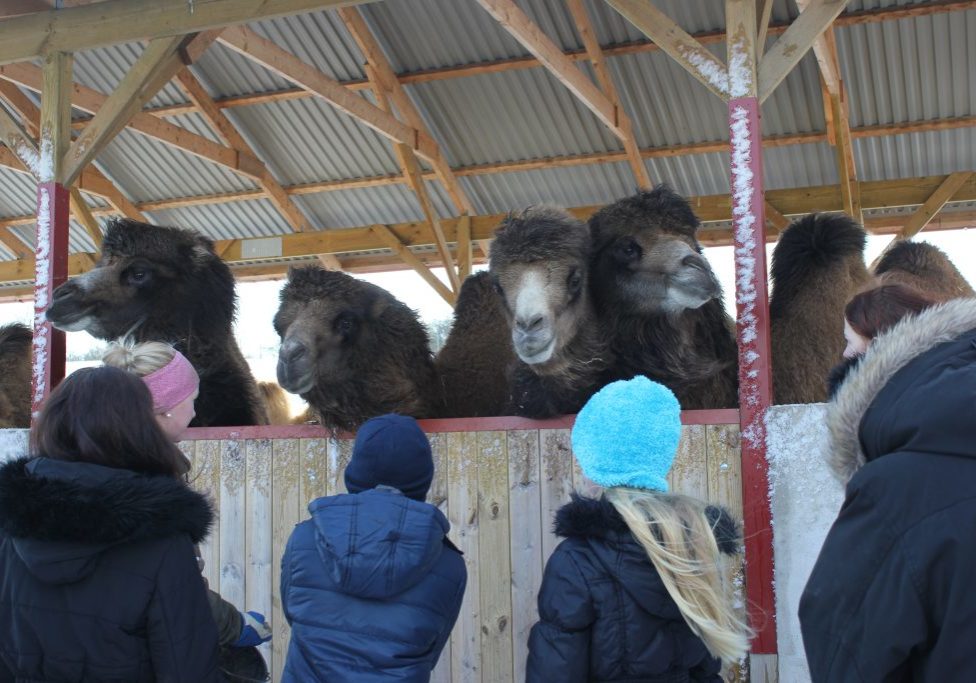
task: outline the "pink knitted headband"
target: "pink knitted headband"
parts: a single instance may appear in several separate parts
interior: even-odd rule
[[[162,413],[171,409],[189,397],[197,390],[199,383],[198,375],[188,360],[179,352],[174,350],[174,356],[168,364],[142,378],[149,389],[153,399],[155,413]]]

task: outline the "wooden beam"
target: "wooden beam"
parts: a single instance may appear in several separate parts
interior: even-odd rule
[[[758,76],[760,101],[764,101],[795,66],[812,46],[817,37],[823,33],[843,10],[849,0],[809,0],[807,7],[782,35],[777,40],[773,46],[763,57],[760,63]]]
[[[38,177],[38,148],[20,122],[4,108],[0,106],[0,136],[5,144],[13,153],[22,166],[28,170],[33,176]]]
[[[619,138],[623,139],[626,133],[620,128],[617,108],[573,63],[553,41],[511,0],[476,0],[480,5],[532,54],[595,115]]]
[[[219,39],[222,44],[260,64],[274,73],[316,94],[334,106],[357,119],[388,139],[408,145],[418,154],[427,160],[434,161],[439,155],[436,143],[426,134],[399,121],[394,117],[343,87],[339,82],[300,60],[254,32],[242,27],[234,27],[224,31]]]
[[[758,0],[759,4],[757,15],[757,33],[756,44],[757,56],[760,58],[765,50],[765,46],[769,29],[774,0]]]
[[[70,189],[70,201],[71,211],[75,218],[87,231],[97,249],[101,249],[102,237],[100,227],[89,206],[77,188]]]
[[[908,220],[902,229],[897,235],[896,240],[904,240],[909,239],[919,233],[946,204],[968,183],[974,178],[974,173],[971,171],[951,173]]]
[[[690,35],[669,17],[646,0],[606,0],[612,7],[652,40],[663,50],[712,92],[723,100],[728,99],[728,74],[725,65],[702,45],[699,41]]]
[[[183,35],[152,40],[137,60],[128,70],[115,91],[107,98],[94,117],[71,146],[63,170],[64,177],[59,180],[65,185],[71,185],[81,170],[91,162],[142,107],[173,75],[181,61],[178,51],[186,39]]]
[[[218,108],[203,86],[187,67],[178,72],[177,79],[182,89],[197,106],[204,117],[213,127],[224,142],[229,146],[244,154],[259,157],[224,113]],[[293,231],[302,232],[312,229],[307,219],[298,207],[290,198],[266,166],[258,182],[270,200],[285,218]]]
[[[39,135],[39,108],[13,83],[0,79],[0,95],[14,111],[20,115],[25,132],[36,141]]]
[[[332,254],[317,254],[316,257],[321,265],[328,270],[340,271],[344,270],[343,266],[338,257]]]
[[[32,253],[30,248],[21,240],[6,228],[0,230],[0,241],[11,253],[15,259],[23,259]]]
[[[771,204],[767,201],[765,201],[765,217],[767,224],[771,226],[779,232],[780,232],[790,225],[790,220],[787,218]]]
[[[402,260],[413,268],[445,301],[453,307],[456,301],[456,294],[450,289],[419,259],[413,254],[386,225],[374,225],[370,229],[374,236],[388,248],[394,251]]]
[[[451,288],[455,294],[459,291],[460,285],[458,274],[451,261],[451,255],[438,217],[423,180],[420,166],[412,150],[406,145],[395,143],[393,147],[407,182],[414,191],[426,220],[432,231],[438,251],[445,264]],[[374,85],[374,93],[380,108],[387,113],[392,113],[388,96],[372,66],[367,64],[366,69],[371,81]]]
[[[602,91],[616,108],[619,121],[619,127],[623,135],[622,139],[629,164],[639,187],[649,190],[653,185],[648,170],[640,154],[640,150],[633,131],[632,121],[623,108],[603,53],[598,41],[589,16],[581,0],[568,0],[567,4],[592,64]]]
[[[845,90],[841,87],[839,95],[830,95],[832,118],[835,130],[837,164],[845,211],[859,223],[863,222],[863,215],[861,203],[860,190],[857,176],[846,104],[844,100]]]
[[[471,273],[473,259],[471,233],[471,216],[468,214],[464,214],[458,219],[457,230],[458,275],[462,283]]]
[[[73,52],[102,46],[170,36],[293,14],[357,4],[369,0],[195,0],[189,7],[186,0],[154,0],[150,2],[133,2],[129,0],[108,0],[94,5],[31,14],[4,20],[0,26],[0,64],[29,60],[53,51]]]

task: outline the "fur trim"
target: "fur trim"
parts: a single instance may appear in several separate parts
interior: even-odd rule
[[[0,531],[12,537],[49,541],[91,543],[129,542],[162,538],[186,533],[195,544],[206,538],[214,517],[209,500],[173,477],[141,475],[120,470],[118,476],[110,476],[97,483],[91,484],[32,475],[28,470],[29,458],[21,458],[0,467]]]
[[[828,463],[837,479],[845,485],[866,460],[860,444],[859,429],[864,415],[876,397],[892,376],[914,359],[939,345],[953,340],[963,333],[976,327],[976,299],[957,299],[927,309],[916,315],[907,317],[875,339],[862,361],[851,370],[837,391],[833,401],[828,405],[827,420],[831,442],[828,451]]]
[[[605,538],[608,532],[630,535],[629,528],[612,503],[603,498],[588,498],[573,492],[571,502],[563,506],[557,512],[553,531],[560,537],[593,538]],[[727,555],[735,555],[741,551],[741,535],[739,525],[724,507],[708,505],[705,512],[716,539],[720,552]]]

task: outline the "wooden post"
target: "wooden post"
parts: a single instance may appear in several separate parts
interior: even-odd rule
[[[53,53],[45,58],[41,113],[38,170],[34,312],[34,325],[32,379],[32,416],[36,417],[49,393],[64,377],[66,352],[64,333],[54,329],[45,316],[55,289],[67,279],[68,261],[69,210],[70,204],[69,190],[57,181],[70,140],[70,95],[72,75],[72,55],[64,53]]]
[[[771,401],[770,344],[765,246],[765,229],[759,94],[756,63],[756,21],[754,0],[726,0],[729,85],[730,98],[728,103],[731,144],[731,180],[736,279],[737,326],[744,532],[746,548],[746,582],[750,621],[757,634],[751,652],[757,655],[776,654],[775,596],[773,590],[773,551],[766,454],[766,414]]]

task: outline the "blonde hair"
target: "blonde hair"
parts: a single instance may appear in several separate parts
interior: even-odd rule
[[[167,365],[174,358],[175,350],[171,345],[165,343],[152,341],[138,343],[128,337],[116,342],[111,343],[108,350],[103,356],[103,363],[132,373],[140,377],[144,377]]]
[[[706,504],[692,497],[623,487],[606,489],[605,496],[622,517],[634,537],[644,549],[689,627],[704,643],[709,652],[727,665],[740,659],[748,652],[752,631],[735,606],[736,598],[733,587],[728,579],[711,523],[705,511]]]

